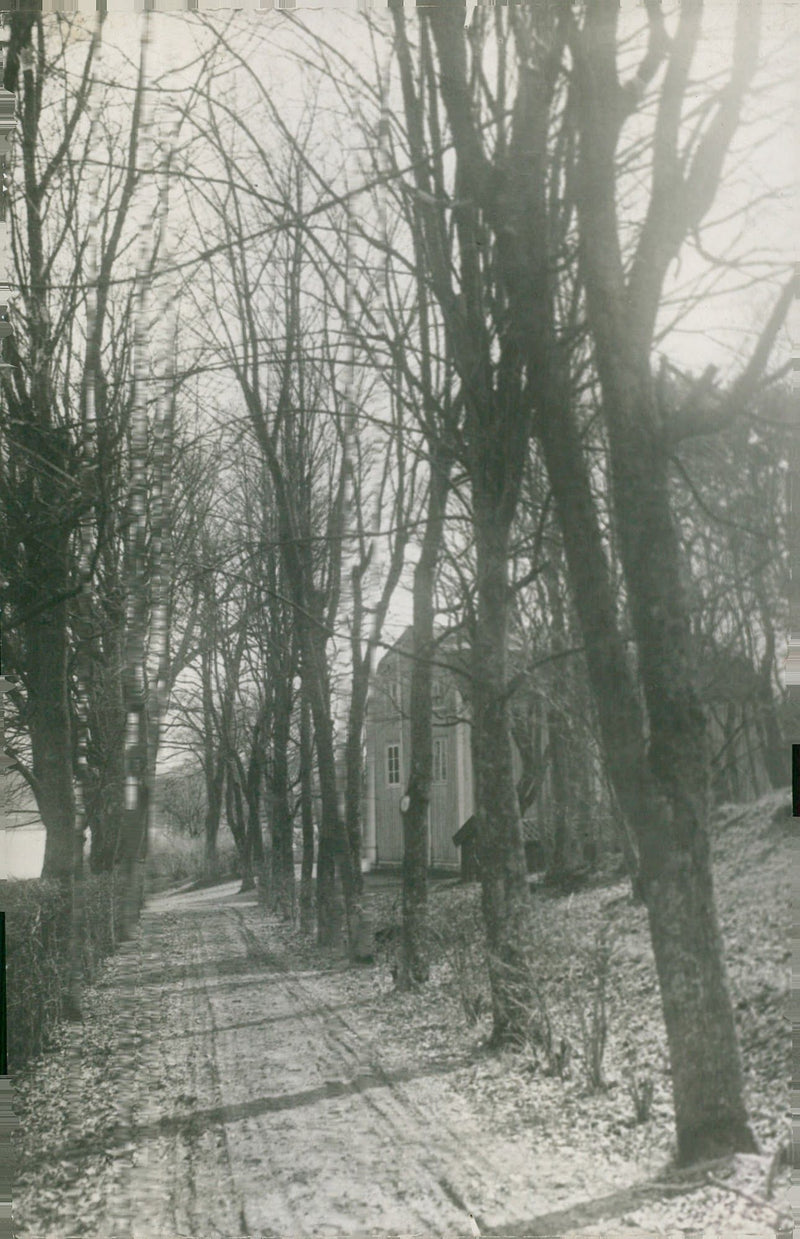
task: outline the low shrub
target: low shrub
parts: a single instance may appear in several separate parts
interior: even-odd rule
[[[3,901],[6,929],[6,980],[9,1071],[18,1070],[29,1058],[43,1051],[61,1018],[69,957],[55,928],[64,915],[63,899],[58,886],[50,882],[34,880],[9,880],[3,883]]]
[[[6,968],[9,1071],[17,1071],[30,1059],[46,1049],[63,1017],[70,977],[69,928],[71,916],[68,898],[56,882],[41,880],[8,880],[1,884],[0,900],[6,914]],[[120,879],[118,874],[87,875],[83,884],[83,926],[81,958],[83,976],[87,981],[93,979],[102,960],[114,950],[120,931]]]
[[[448,964],[449,988],[458,1000],[468,1025],[476,1025],[485,1013],[491,1012],[491,997],[488,984],[485,933],[479,900],[479,890],[475,885],[449,891],[443,900],[435,894],[429,899],[428,916],[431,963],[442,961]]]
[[[614,949],[614,943],[607,925],[601,927],[597,932],[593,946],[589,953],[583,977],[580,985],[571,986],[581,1033],[584,1073],[591,1092],[603,1091],[606,1086],[603,1067],[608,1033],[607,994]]]
[[[85,933],[83,941],[83,963],[84,975],[88,981],[93,980],[101,961],[114,951],[122,935],[123,913],[123,885],[119,871],[107,874],[89,875],[84,886],[85,922]]]
[[[626,1088],[634,1108],[634,1123],[641,1124],[648,1122],[651,1116],[655,1089],[655,1083],[652,1077],[648,1075],[639,1076],[632,1071],[626,1076]]]

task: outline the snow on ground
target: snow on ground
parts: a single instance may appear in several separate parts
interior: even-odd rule
[[[573,1051],[562,1079],[534,1050],[491,1057],[484,1049],[488,1019],[467,1023],[460,995],[466,986],[479,994],[483,974],[454,948],[453,926],[476,917],[476,891],[444,883],[431,893],[432,920],[440,949],[430,985],[408,996],[393,990],[390,951],[373,966],[353,970],[338,956],[322,956],[299,933],[267,918],[253,895],[239,895],[235,884],[160,894],[149,901],[136,938],[111,959],[87,997],[84,1023],[63,1029],[57,1050],[32,1064],[17,1082],[21,1126],[14,1205],[16,1233],[21,1237],[111,1236],[134,1239],[218,1236],[462,1236],[476,1233],[499,1236],[728,1234],[773,1236],[787,1220],[788,1171],[774,1155],[784,1135],[789,1041],[783,1002],[788,991],[789,827],[774,796],[753,807],[720,811],[715,832],[718,900],[743,1051],[750,1109],[763,1151],[676,1176],[671,1170],[672,1119],[661,1023],[643,910],[632,905],[622,882],[560,899],[538,892],[533,900],[541,1001],[554,1031]],[[592,942],[603,924],[613,940],[603,1089],[590,1090],[583,1066],[580,1008],[592,979]],[[397,888],[368,881],[367,902],[380,925],[396,916]],[[632,1074],[654,1084],[648,1121],[635,1123],[628,1085]]]

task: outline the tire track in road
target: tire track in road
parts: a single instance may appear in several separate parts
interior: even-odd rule
[[[208,1040],[208,1050],[193,1059],[193,1097],[207,1097],[211,1107],[221,1109],[224,1101],[217,1057],[214,1017],[208,987],[204,984],[193,987],[192,993],[196,998],[193,1013],[195,1026],[200,1036]],[[214,1144],[214,1154],[218,1168],[214,1189],[218,1209],[223,1201],[224,1228],[216,1232],[221,1235],[230,1234],[230,1226],[234,1223],[241,1228],[243,1201],[237,1191],[225,1121],[209,1124],[206,1138]],[[205,1196],[207,1184],[198,1179],[198,1170],[202,1170],[202,1142],[205,1134],[195,1128],[190,1117],[185,1134],[187,1184],[189,1191],[186,1212],[187,1234],[194,1236],[206,1233],[215,1220]],[[202,967],[210,962],[212,975],[223,976],[222,966],[214,959],[207,960],[201,921],[196,917],[192,922],[191,949],[192,963]],[[242,1237],[247,1235],[246,1229],[241,1229]]]
[[[221,1126],[224,1134],[226,1154],[237,1205],[239,1232],[246,1239],[251,1233],[247,1216],[247,1189],[241,1185],[242,1167],[236,1175],[227,1124],[222,1121]],[[208,1014],[214,1073],[221,1104],[224,1108],[224,1088],[218,1052],[220,1029],[216,1018],[212,994],[204,984],[203,992]],[[260,1153],[261,1162],[269,1168],[270,1178],[281,1196],[281,1205],[278,1215],[289,1221],[289,1225],[299,1234],[301,1222],[292,1208],[288,1193],[281,1190],[281,1182],[269,1153],[269,1147],[266,1143]],[[243,940],[238,926],[243,923],[244,911],[239,908],[225,908],[223,922],[226,939],[230,939],[233,930],[234,955]],[[261,945],[256,953],[252,949],[252,943],[245,941],[245,959],[258,965],[266,963],[274,966],[274,960],[268,956]],[[272,1239],[279,1234],[271,1228],[265,1229],[258,1230],[258,1239]],[[225,977],[224,965],[212,961],[214,976]]]
[[[325,1016],[311,1016],[345,1076],[360,1095],[362,1101],[379,1119],[381,1127],[390,1132],[396,1146],[403,1149],[404,1157],[412,1161],[411,1181],[419,1182],[420,1177],[429,1178],[447,1202],[458,1210],[462,1224],[473,1211],[454,1182],[457,1177],[451,1160],[442,1151],[443,1147],[456,1146],[454,1133],[441,1122],[432,1123],[429,1115],[403,1092],[373,1057],[367,1057],[359,1047],[360,1037],[344,1017],[320,1002]],[[284,982],[300,1006],[313,1000],[306,987],[295,979]],[[469,1166],[474,1174],[479,1173],[479,1166],[462,1142],[460,1150],[462,1169]],[[431,1218],[420,1219],[427,1225],[433,1225]]]
[[[470,1214],[483,1228],[483,1202],[497,1197],[507,1179],[509,1163],[494,1155],[483,1131],[455,1125],[429,1098],[424,1105],[414,1094],[418,1083],[411,1072],[409,1081],[399,1081],[386,1071],[343,1011],[333,1010],[322,994],[284,967],[282,971],[282,984],[293,999],[298,1015],[329,1050],[341,1089],[354,1092],[377,1119],[377,1131],[388,1134],[394,1147],[402,1150],[403,1172],[430,1205],[420,1218],[428,1234],[470,1234]],[[530,1215],[533,1182],[517,1193],[517,1217]],[[238,927],[248,950],[259,950],[255,935],[242,916]]]
[[[109,1230],[100,1233],[137,1239],[218,1236],[231,1239],[241,1234],[232,1169],[225,1144],[225,1124],[197,1120],[198,1111],[214,1114],[223,1104],[209,1024],[208,997],[204,986],[174,980],[169,967],[178,963],[208,965],[207,942],[196,917],[145,908],[141,920],[135,970],[118,991],[141,1028],[135,1074],[128,1082],[131,1090],[131,1135],[137,1146],[120,1199],[109,1203]]]
[[[314,1108],[318,1116],[330,1115],[329,1139],[341,1131],[337,1155],[326,1159],[324,1146],[313,1151],[328,1163],[326,1176],[315,1184],[317,1218],[326,1211],[320,1206],[319,1193],[331,1195],[330,1217],[339,1219],[318,1233],[369,1233],[435,1236],[468,1234],[468,1212],[450,1184],[443,1187],[436,1169],[438,1154],[427,1138],[416,1130],[416,1119],[394,1092],[391,1080],[366,1053],[352,1031],[335,1028],[335,1014],[317,989],[299,981],[286,967],[271,957],[273,1001],[277,992],[288,1013],[294,1042],[312,1047],[315,1053]],[[235,916],[236,928],[245,953],[256,960],[261,956],[263,944],[242,913]],[[370,1203],[376,1217],[403,1223],[396,1230],[384,1224],[379,1229],[369,1224]],[[341,1215],[341,1201],[349,1199],[356,1215],[349,1227]],[[253,1211],[252,1203],[247,1214],[250,1227],[259,1231],[262,1210]],[[389,1105],[377,1104],[373,1092],[393,1094]],[[289,1121],[287,1130],[298,1136],[298,1123]],[[321,1143],[325,1140],[325,1122],[319,1116]],[[348,1167],[348,1156],[355,1155],[356,1165]],[[270,1125],[263,1116],[262,1127],[265,1135]],[[371,1189],[362,1181],[366,1176],[372,1181]],[[310,1114],[303,1125],[315,1122]],[[304,1222],[295,1209],[298,1225]],[[298,1228],[293,1234],[310,1233]],[[350,1174],[359,1182],[347,1181]]]

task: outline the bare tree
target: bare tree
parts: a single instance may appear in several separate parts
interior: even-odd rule
[[[5,499],[6,661],[21,677],[24,688],[23,723],[30,740],[31,760],[20,765],[32,786],[47,833],[44,873],[68,881],[76,859],[72,724],[69,697],[69,604],[88,583],[78,571],[77,528],[91,520],[95,542],[83,575],[93,574],[104,537],[103,459],[110,466],[122,409],[103,384],[109,317],[110,278],[125,239],[126,222],[138,181],[137,151],[141,102],[141,79],[136,91],[126,142],[123,181],[109,171],[107,225],[101,234],[96,265],[96,298],[90,334],[80,334],[86,308],[85,258],[94,224],[78,202],[80,165],[87,171],[89,148],[96,136],[88,111],[101,28],[86,41],[76,87],[67,92],[60,115],[53,88],[77,49],[68,47],[68,24],[62,27],[62,47],[47,47],[43,22],[14,19],[5,79],[18,85],[23,198],[11,208],[12,237],[21,294],[16,335],[3,345],[10,368],[2,372],[5,442],[4,491]],[[94,375],[93,434],[86,430],[86,370]],[[67,204],[63,222],[57,225],[45,205],[57,191]],[[52,290],[57,274],[60,292]]]
[[[529,68],[516,94],[510,124],[502,103],[495,153],[487,153],[480,110],[486,78],[477,75],[481,44],[464,33],[462,5],[444,5],[426,15],[420,25],[420,65],[418,81],[402,12],[395,12],[398,59],[418,221],[428,276],[443,316],[464,405],[463,430],[458,441],[459,460],[469,480],[476,563],[476,613],[470,689],[483,906],[489,950],[495,1044],[525,1037],[529,1018],[528,897],[521,823],[514,775],[508,707],[507,635],[510,597],[508,575],[511,529],[520,494],[533,423],[533,385],[527,368],[528,333],[542,330],[531,306],[547,287],[546,172],[549,109],[556,81],[552,49],[553,21],[548,6],[522,12],[513,21],[514,36]],[[455,172],[451,188],[446,181],[442,146],[445,123],[455,152]],[[503,38],[496,41],[498,81],[505,82],[507,54]],[[447,253],[448,213],[457,245],[457,275]],[[475,53],[471,73],[468,47]]]
[[[432,34],[440,69],[433,98],[441,98],[457,160],[453,188],[427,178],[436,161],[418,142],[413,152],[419,215],[426,227],[428,274],[446,319],[467,404],[477,571],[477,656],[473,685],[479,801],[490,802],[498,836],[490,830],[484,900],[493,952],[508,933],[510,945],[524,942],[524,905],[516,857],[515,802],[506,761],[481,758],[481,718],[493,720],[492,735],[505,733],[504,615],[510,522],[519,493],[515,464],[534,429],[553,492],[611,780],[621,807],[637,836],[641,884],[647,898],[671,1051],[680,1153],[688,1160],[719,1148],[753,1147],[742,1100],[740,1069],[713,905],[705,828],[707,765],[668,480],[670,449],[683,434],[709,432],[740,408],[757,381],[794,290],[787,286],[743,375],[726,400],[708,407],[701,388],[670,425],[659,407],[649,361],[664,275],[687,232],[699,223],[711,202],[754,62],[754,35],[745,5],[739,8],[732,77],[679,152],[681,110],[703,5],[684,5],[674,38],[668,40],[658,6],[648,6],[650,40],[635,80],[623,87],[617,75],[618,7],[598,2],[586,4],[583,25],[559,4],[474,19],[472,33],[464,33],[462,4],[437,6],[420,24]],[[638,654],[635,668],[626,651],[573,384],[569,305],[580,308],[583,285],[602,397],[616,538]],[[664,62],[652,139],[653,189],[628,269],[617,216],[618,140],[623,123]],[[399,13],[395,17],[408,124],[419,126],[420,99]],[[449,210],[459,242],[461,289],[455,290],[440,256],[443,213]],[[495,1028],[510,1027],[495,978]],[[490,297],[481,264],[489,253],[497,291]],[[577,202],[580,267],[577,271],[572,222]],[[698,1026],[708,1028],[701,1055],[693,1048]],[[490,313],[498,324],[496,343],[483,329]],[[635,674],[641,675],[647,720],[645,725]],[[492,23],[492,63],[487,69],[487,26]],[[567,45],[575,71],[561,77]]]
[[[330,347],[330,320],[311,314],[310,303],[303,295],[304,276],[313,272],[300,229],[278,228],[264,268],[276,278],[277,300],[259,294],[251,268],[245,216],[255,195],[257,210],[265,212],[259,194],[247,189],[247,178],[232,160],[230,138],[214,108],[209,113],[210,137],[224,164],[226,185],[222,198],[212,204],[223,236],[228,267],[219,271],[220,290],[225,289],[223,338],[218,344],[240,388],[251,431],[270,477],[286,585],[298,634],[303,691],[308,694],[313,718],[322,809],[317,870],[317,912],[321,942],[334,942],[341,931],[335,872],[340,869],[347,911],[351,912],[354,888],[352,857],[339,811],[328,651],[341,594],[341,565],[345,488],[349,465],[343,428],[343,392],[328,381],[324,349]],[[302,181],[295,164],[277,187],[293,213],[302,209]],[[278,346],[267,349],[266,342],[278,322],[282,338]],[[272,177],[277,171],[261,149],[261,166]],[[329,405],[335,417],[325,420],[315,412]],[[322,341],[321,365],[309,341]]]
[[[647,779],[650,784],[649,808],[638,824],[639,854],[669,1041],[680,1157],[687,1161],[729,1149],[749,1150],[755,1146],[743,1103],[741,1071],[713,896],[707,835],[708,757],[704,714],[698,693],[679,542],[670,499],[669,458],[680,428],[665,422],[651,368],[651,351],[667,268],[691,230],[698,228],[715,198],[727,153],[758,58],[758,5],[737,4],[730,75],[720,94],[711,98],[706,121],[685,139],[682,121],[691,67],[701,33],[703,3],[685,3],[670,37],[658,6],[648,5],[649,46],[633,80],[623,84],[618,73],[619,17],[613,4],[587,3],[582,27],[567,19],[568,41],[575,65],[573,91],[579,137],[576,195],[582,272],[608,437],[612,498],[648,719]],[[623,125],[662,66],[651,139],[652,163],[651,186],[635,248],[626,270],[616,200],[618,146]],[[757,380],[792,294],[785,290],[752,359],[730,396],[732,409]]]

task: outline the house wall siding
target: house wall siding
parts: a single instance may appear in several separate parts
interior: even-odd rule
[[[407,730],[398,720],[376,720],[369,729],[368,758],[373,763],[375,796],[376,864],[397,864],[402,861],[403,851],[402,822],[400,804],[407,780],[407,764],[408,742]],[[391,744],[400,745],[400,782],[396,785],[389,785],[387,751]]]
[[[408,785],[410,748],[410,722],[408,718],[410,682],[410,665],[402,656],[388,654],[382,661],[374,678],[367,721],[366,742],[368,769],[368,786],[373,789],[376,865],[400,865],[403,857],[403,836],[400,803]],[[469,754],[462,751],[469,748],[469,726],[434,722],[434,740],[444,740],[446,748],[446,779],[432,782],[429,816],[429,862],[432,866],[457,869],[460,864],[460,850],[452,843],[452,836],[463,823],[461,814],[465,801],[465,788],[459,782],[465,769],[470,767]],[[401,777],[399,786],[389,785],[387,777],[387,747],[395,742],[400,744]],[[457,695],[449,685],[439,705],[443,716],[453,719]]]

